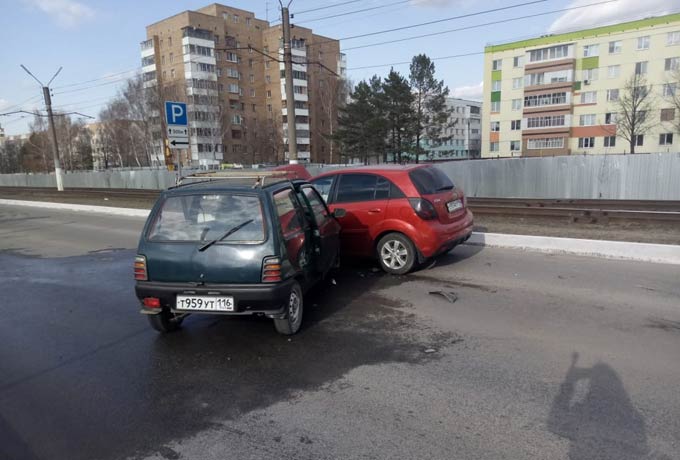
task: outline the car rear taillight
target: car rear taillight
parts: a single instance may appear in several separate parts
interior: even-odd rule
[[[159,308],[161,307],[160,300],[159,298],[152,297],[148,297],[143,299],[143,305],[148,308]]]
[[[264,259],[263,265],[262,276],[262,281],[266,283],[277,282],[281,281],[281,260],[277,257],[268,257]]]
[[[148,280],[148,276],[146,264],[146,260],[145,256],[139,255],[135,257],[134,268],[134,276],[135,280],[145,281]]]
[[[437,213],[432,203],[425,199],[421,198],[409,198],[409,202],[417,215],[421,218],[425,220],[431,220],[437,218]]]

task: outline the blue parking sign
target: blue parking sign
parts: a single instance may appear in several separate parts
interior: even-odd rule
[[[187,109],[185,103],[178,102],[166,101],[165,103],[166,121],[168,125],[182,125],[186,126],[188,124],[187,119]]]

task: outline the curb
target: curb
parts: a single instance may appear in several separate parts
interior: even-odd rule
[[[567,254],[572,255],[647,262],[680,265],[680,245],[672,245],[581,239],[490,233],[482,233],[474,232],[471,237],[465,244],[470,245],[523,250],[554,254]],[[0,205],[22,206],[123,216],[130,217],[147,217],[150,210],[125,208],[46,202],[0,199]]]
[[[474,232],[466,244],[480,246],[516,249],[555,254],[565,254],[624,260],[680,265],[680,246],[672,245],[581,239],[488,233],[480,233]]]
[[[13,200],[7,199],[0,199],[0,205],[20,206],[41,208],[57,210],[63,210],[81,212],[96,213],[132,217],[148,217],[150,210],[129,208],[109,207],[104,206],[71,204],[39,201]]]

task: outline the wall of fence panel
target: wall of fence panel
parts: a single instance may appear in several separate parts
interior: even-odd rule
[[[667,199],[680,200],[680,153],[661,153],[657,154],[584,156],[457,161],[442,163],[437,165],[471,196],[482,197],[567,198],[640,199]],[[78,172],[65,174],[64,187],[91,187],[153,189],[166,188],[175,184],[175,173],[163,170],[139,170],[133,171]],[[45,174],[13,174],[0,176],[0,186],[56,187],[54,176]],[[337,166],[310,166],[309,171],[314,175]]]

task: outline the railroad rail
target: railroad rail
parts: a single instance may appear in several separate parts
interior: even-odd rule
[[[467,202],[472,211],[478,215],[490,215],[535,218],[564,219],[581,223],[606,223],[611,220],[674,222],[680,222],[680,201],[670,200],[637,200],[551,199],[501,198],[488,198],[468,197]],[[69,199],[86,198],[146,200],[151,202],[157,198],[160,190],[140,189],[76,188],[70,188],[60,193],[51,188],[39,187],[0,187],[0,198],[47,198],[54,199],[57,195]]]

